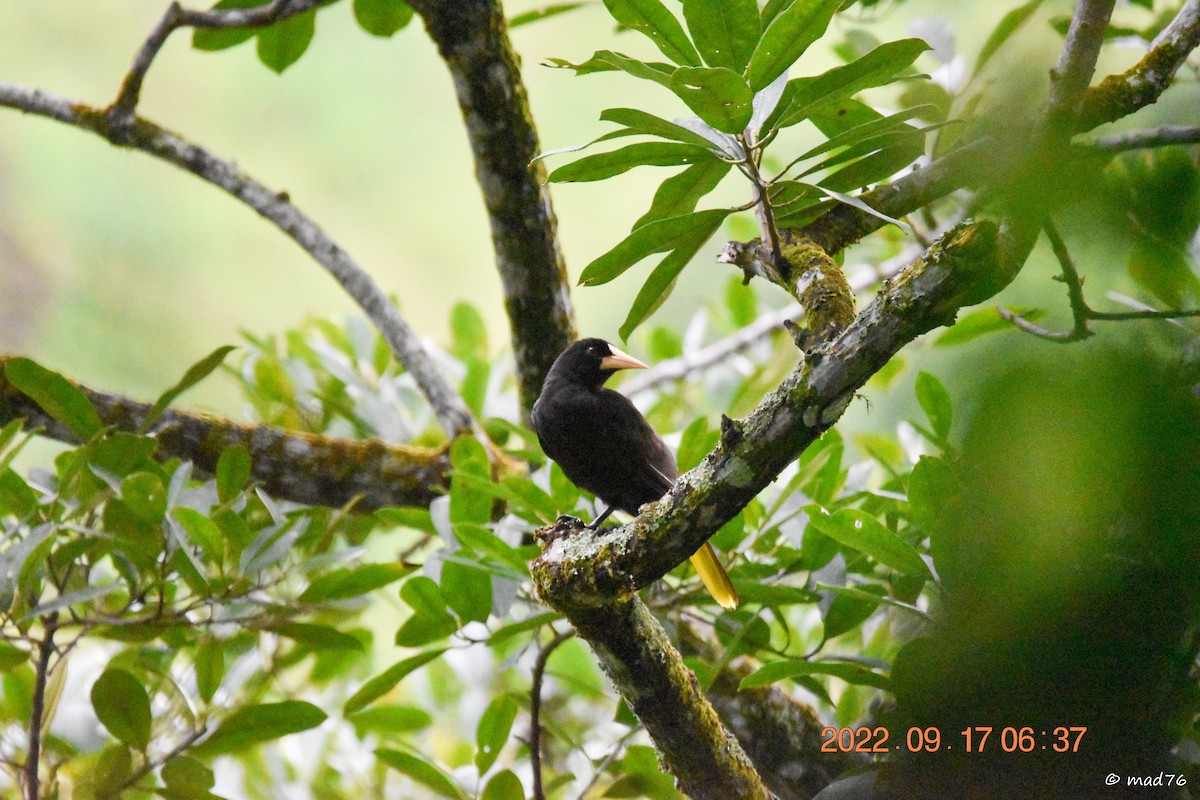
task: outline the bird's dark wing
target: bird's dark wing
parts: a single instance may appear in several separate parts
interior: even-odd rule
[[[534,424],[544,451],[557,462],[572,482],[596,495],[604,502],[635,515],[641,505],[661,498],[675,481],[677,470],[673,457],[663,441],[629,400],[616,391],[563,385],[544,393],[535,407]]]

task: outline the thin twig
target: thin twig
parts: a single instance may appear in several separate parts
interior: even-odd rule
[[[49,662],[54,650],[54,638],[58,613],[54,612],[43,619],[44,633],[40,643],[35,671],[35,682],[32,699],[28,738],[28,753],[24,771],[25,785],[26,800],[39,800],[40,792],[40,768],[43,718],[45,711],[45,695],[49,670]]]
[[[1087,144],[1092,148],[1105,151],[1118,151],[1153,148],[1177,145],[1200,143],[1200,126],[1166,125],[1153,128],[1133,131],[1103,137]]]
[[[202,727],[192,731],[175,747],[170,751],[157,759],[145,759],[140,767],[132,772],[123,784],[122,789],[132,787],[156,768],[163,765],[192,747],[207,731],[206,727]]]
[[[1082,289],[1082,279],[1068,250],[1055,225],[1048,219],[1043,227],[1051,244],[1052,249],[1062,269],[1062,279],[1067,288],[1069,301],[1074,321],[1073,338],[1082,339],[1092,335],[1086,324],[1090,310],[1085,301]]]
[[[128,136],[131,129],[143,82],[154,60],[172,32],[182,27],[214,29],[265,27],[316,7],[321,0],[271,0],[271,2],[250,9],[212,9],[204,11],[185,10],[178,2],[172,2],[136,55],[132,67],[123,80],[118,96],[108,110],[109,120],[119,135]]]
[[[1045,340],[1063,343],[1078,341],[1081,337],[1077,336],[1075,331],[1054,331],[1040,326],[1026,319],[1019,314],[1001,305],[997,310],[998,315],[1003,319],[1011,323],[1020,330]]]
[[[549,657],[557,647],[576,634],[573,629],[557,634],[539,653],[532,671],[532,677],[530,711],[530,755],[533,778],[533,800],[545,800],[542,777],[541,740],[541,730],[540,715],[542,686],[546,667]]]
[[[590,780],[580,791],[577,800],[586,800],[587,794],[595,785],[608,768],[624,750],[625,746],[632,737],[644,729],[640,726],[633,726],[616,741],[601,763],[595,766]]]
[[[223,159],[169,131],[140,117],[133,119],[133,136],[126,142],[115,132],[105,113],[78,102],[35,89],[0,83],[0,105],[45,117],[95,133],[115,145],[136,149],[183,168],[241,201],[282,230],[327,270],[366,314],[389,345],[399,362],[409,371],[449,437],[479,429],[465,403],[442,376],[418,337],[372,277],[309,217],[293,204],[285,192],[274,192],[241,171],[233,162]]]
[[[1021,330],[1043,339],[1060,343],[1076,342],[1089,337],[1094,334],[1087,326],[1088,320],[1107,321],[1120,321],[1146,319],[1165,320],[1200,316],[1200,309],[1163,311],[1148,309],[1126,312],[1097,312],[1088,305],[1082,291],[1083,281],[1065,243],[1052,222],[1048,221],[1044,227],[1054,253],[1062,270],[1061,280],[1066,284],[1074,323],[1070,331],[1055,331],[1036,324],[1005,307],[997,307],[999,315]]]

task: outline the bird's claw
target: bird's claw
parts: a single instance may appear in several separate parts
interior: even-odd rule
[[[548,546],[557,540],[587,527],[580,518],[565,514],[559,516],[553,524],[536,529],[534,535],[544,546]]]

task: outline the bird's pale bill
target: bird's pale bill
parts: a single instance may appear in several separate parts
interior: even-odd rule
[[[648,365],[609,344],[611,355],[604,357],[601,361],[601,368],[607,370],[616,370],[629,368],[638,369],[647,369]]]

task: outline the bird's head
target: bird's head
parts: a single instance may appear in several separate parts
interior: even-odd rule
[[[551,370],[551,374],[577,381],[589,386],[600,386],[617,370],[629,368],[641,369],[648,368],[646,364],[620,350],[606,341],[596,338],[585,338],[572,344],[558,356]]]

